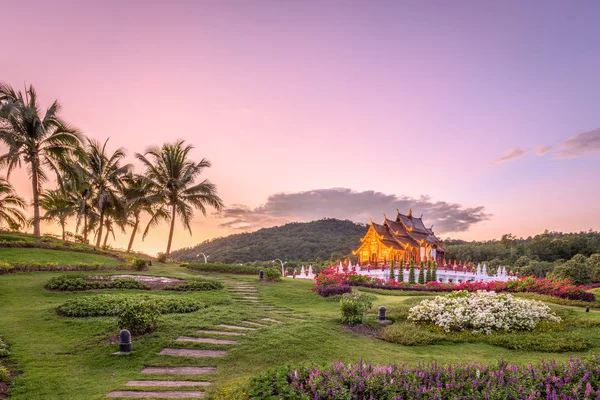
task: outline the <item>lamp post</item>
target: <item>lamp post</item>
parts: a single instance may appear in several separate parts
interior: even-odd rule
[[[284,264],[288,262],[283,262],[283,261],[279,259],[276,259],[271,262],[273,262],[277,261],[280,262],[281,266],[281,271],[282,277],[285,276],[284,271]]]
[[[209,256],[206,255],[202,252],[201,252],[195,257],[199,257],[201,254],[204,258],[205,263],[207,263],[207,260]]]

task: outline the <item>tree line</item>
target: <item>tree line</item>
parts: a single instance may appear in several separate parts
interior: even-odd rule
[[[41,236],[40,224],[43,220],[54,221],[61,226],[63,240],[67,237],[66,227],[69,220],[75,220],[75,237],[86,244],[92,236],[97,247],[106,246],[109,236],[119,229],[124,233],[131,228],[128,252],[132,248],[136,234],[143,229],[144,239],[152,228],[164,222],[171,223],[165,253],[170,254],[175,223],[177,219],[191,232],[191,221],[196,209],[206,215],[208,206],[220,210],[224,207],[215,185],[206,179],[200,180],[202,173],[212,165],[206,158],[196,162],[189,156],[193,147],[181,140],[150,148],[144,153],[135,153],[135,157],[144,167],[144,172],[136,173],[132,165],[125,162],[126,150],[121,147],[112,153],[107,150],[107,139],[103,144],[88,137],[61,117],[61,105],[56,99],[44,112],[40,107],[36,90],[30,85],[22,92],[0,82],[0,142],[7,147],[7,153],[0,155],[0,170],[6,170],[6,177],[0,177],[0,222],[13,230],[23,229],[31,225],[35,236]],[[26,167],[31,183],[33,216],[29,219],[25,212],[26,201],[16,193],[9,180],[12,171],[20,167]],[[47,188],[51,177],[56,177],[56,187]],[[144,226],[140,226],[143,215],[148,216],[149,222]]]

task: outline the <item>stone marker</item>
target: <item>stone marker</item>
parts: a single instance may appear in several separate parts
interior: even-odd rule
[[[259,280],[263,280],[264,278],[264,272],[265,271],[261,270],[259,272]]]
[[[392,321],[386,319],[386,307],[382,306],[380,306],[378,312],[378,322],[382,325],[388,325],[392,323]]]
[[[121,330],[119,334],[119,351],[123,353],[130,353],[132,350],[132,346],[131,333],[127,330]]]

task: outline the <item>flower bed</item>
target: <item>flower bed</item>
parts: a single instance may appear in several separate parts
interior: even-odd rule
[[[600,359],[596,356],[588,361],[573,359],[568,363],[542,362],[536,365],[520,366],[500,362],[496,365],[487,366],[474,363],[444,366],[433,364],[414,366],[404,365],[375,366],[361,362],[355,365],[339,363],[326,367],[307,366],[301,367],[285,366],[272,369],[251,379],[244,398],[257,399],[277,398],[326,400],[345,399],[505,399],[513,400],[530,399],[591,399],[600,397]]]
[[[542,321],[561,322],[560,318],[550,311],[549,307],[538,301],[518,299],[508,294],[497,294],[493,292],[479,291],[472,293],[465,291],[457,291],[447,296],[423,301],[409,310],[408,320],[417,323],[433,324],[446,332],[455,331],[471,331],[475,334],[479,333],[490,334],[494,331],[528,331],[534,329],[537,324]]]
[[[353,272],[339,273],[334,269],[328,269],[321,272],[316,279],[316,286],[347,285],[379,289],[407,291],[448,292],[466,290],[470,292],[476,292],[480,290],[516,293],[522,292],[543,294],[564,299],[591,302],[595,302],[595,294],[586,291],[587,287],[579,285],[573,285],[571,281],[552,278],[539,279],[532,277],[526,277],[505,282],[501,281],[483,282],[464,282],[459,284],[432,282],[425,284],[411,284],[389,280],[384,280],[363,275]]]

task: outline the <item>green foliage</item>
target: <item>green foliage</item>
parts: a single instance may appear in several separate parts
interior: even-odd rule
[[[113,316],[118,315],[120,311],[129,304],[134,303],[152,303],[160,314],[179,313],[186,313],[193,312],[206,307],[204,303],[184,297],[145,295],[129,295],[101,294],[95,296],[83,297],[69,300],[58,307],[57,311],[60,315],[72,317],[84,317]]]
[[[201,291],[218,290],[223,288],[224,286],[221,282],[200,278],[192,278],[187,280],[186,284],[170,285],[164,286],[164,290],[179,291]]]
[[[119,310],[117,322],[119,329],[128,329],[132,334],[137,335],[148,333],[156,329],[158,323],[159,313],[155,304],[148,302],[134,303],[131,302],[127,303]]]
[[[393,259],[392,261],[392,266],[391,264],[389,279],[391,280],[395,280],[395,263]]]
[[[166,263],[168,260],[168,255],[165,253],[159,252],[157,256],[157,261],[161,263]]]
[[[0,358],[7,357],[10,355],[10,350],[9,352],[8,346],[4,341],[2,337],[0,337]]]
[[[348,293],[343,294],[340,303],[340,308],[342,320],[342,323],[347,323],[351,325],[362,323],[367,313],[372,306],[372,302],[373,296],[364,293],[356,292]]]
[[[600,253],[596,254],[594,254],[589,257],[588,262],[592,269],[593,273],[593,278],[600,278]]]
[[[431,265],[433,264],[430,260],[427,265],[426,278],[426,283],[432,281],[432,270],[433,266]]]
[[[582,285],[589,284],[591,281],[593,271],[585,256],[579,254],[563,264],[559,265],[554,268],[553,275],[561,279],[569,279],[575,284],[580,284]]]
[[[408,279],[408,283],[410,284],[414,284],[416,283],[415,276],[415,265],[414,260],[411,260],[410,262],[410,266]]]
[[[0,261],[0,274],[6,273],[12,271],[14,268],[15,267],[6,262]]]
[[[305,223],[292,223],[281,226],[263,229],[250,233],[235,234],[226,237],[209,240],[191,248],[187,248],[172,252],[171,257],[181,261],[196,262],[198,253],[203,252],[210,255],[212,261],[223,263],[244,263],[259,260],[268,261],[279,258],[285,260],[295,260],[304,262],[325,261],[330,259],[333,252],[338,253],[337,259],[345,258],[360,245],[360,239],[367,231],[367,227],[363,224],[358,224],[348,220],[328,219],[324,219]]]
[[[432,267],[431,277],[431,281],[437,281],[437,263],[435,262],[431,262]]]
[[[77,275],[61,275],[52,278],[47,282],[45,286],[47,290],[68,291],[82,291],[98,289],[129,289],[150,290],[149,286],[132,278],[120,278],[110,281],[100,281],[86,280],[86,277]]]
[[[145,269],[148,265],[148,261],[146,259],[140,258],[135,258],[132,264],[133,268],[137,271],[141,271]]]
[[[425,277],[424,273],[425,265],[423,261],[421,261],[419,270],[418,281],[419,284],[425,284]]]
[[[0,366],[0,382],[3,383],[8,383],[10,380],[10,373],[8,369],[4,367]]]
[[[264,279],[267,281],[271,281],[275,282],[283,280],[282,279],[281,272],[276,269],[271,269],[265,269],[264,272]]]

